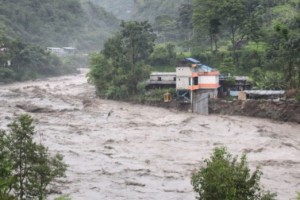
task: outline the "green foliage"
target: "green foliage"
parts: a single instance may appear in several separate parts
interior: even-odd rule
[[[287,88],[286,82],[284,79],[283,75],[280,73],[272,71],[264,71],[260,68],[257,67],[252,69],[251,76],[255,87],[259,88],[257,89],[276,90],[282,90]]]
[[[122,30],[113,37],[107,40],[101,53],[92,54],[90,58],[90,71],[88,75],[89,81],[95,85],[97,90],[98,95],[113,99],[124,99],[129,98],[129,96],[138,93],[137,84],[149,77],[149,66],[145,64],[149,57],[153,49],[155,37],[150,24],[147,22],[122,22],[121,26]]]
[[[167,43],[166,45],[157,45],[154,49],[154,50],[150,56],[149,61],[152,66],[175,66],[176,62],[176,56],[175,45],[171,43]]]
[[[14,182],[14,177],[12,176],[13,170],[13,162],[10,156],[10,153],[8,147],[7,149],[8,140],[7,136],[4,131],[0,130],[0,199],[4,199],[2,200],[9,199],[14,199],[9,195],[12,186]]]
[[[11,194],[15,194],[15,198],[21,200],[30,198],[31,199],[36,199],[42,200],[46,198],[47,194],[47,190],[46,188],[55,178],[64,176],[67,167],[63,162],[62,156],[58,154],[53,157],[48,154],[48,149],[41,144],[37,144],[32,140],[35,133],[33,124],[33,120],[30,116],[25,114],[20,116],[9,125],[10,130],[8,135],[4,131],[0,130],[0,141],[1,145],[0,154],[0,158],[1,162],[0,167],[1,171],[0,176],[0,195],[1,199],[15,199],[9,195]]]
[[[283,74],[288,87],[291,88],[300,88],[300,83],[299,79],[300,75],[300,62],[299,58],[300,54],[300,33],[299,35],[300,26],[299,19],[295,18],[293,22],[298,25],[292,25],[288,26],[284,24],[279,24],[275,25],[273,33],[269,40],[269,47],[266,56],[268,61],[267,64],[268,68],[276,71]]]
[[[60,58],[48,52],[40,47],[24,43],[19,41],[11,40],[6,37],[2,37],[0,40],[0,48],[6,50],[0,53],[0,82],[7,82],[15,80],[19,80],[21,81],[30,79],[34,79],[38,77],[45,76],[51,76],[58,75],[75,72],[76,66],[71,65],[68,63],[63,63]]]
[[[255,77],[257,85],[261,88],[279,88],[283,89],[290,88],[300,88],[300,82],[299,53],[300,45],[299,22],[300,16],[299,12],[300,4],[299,0],[293,1],[286,1],[282,0],[265,2],[258,0],[249,1],[239,0],[227,0],[223,1],[211,0],[194,0],[193,22],[196,33],[195,38],[199,43],[193,52],[201,58],[200,60],[218,68],[224,73],[229,73],[238,75],[243,74],[250,74],[253,67],[258,67],[264,75],[261,77]],[[210,43],[211,54],[204,52]],[[231,44],[228,48],[229,40]],[[228,54],[232,57],[230,60]]]
[[[71,200],[71,199],[68,195],[65,195],[55,198],[55,200]]]
[[[300,200],[300,192],[298,192],[297,195],[297,200]]]
[[[3,22],[3,31],[9,38],[20,39],[24,42],[31,43],[45,47],[50,46],[74,46],[78,49],[88,50],[92,49],[94,50],[99,48],[107,37],[118,28],[119,21],[111,14],[107,12],[102,8],[89,2],[83,3],[79,0],[72,0],[56,1],[48,0],[38,1],[34,0],[18,1],[12,1],[0,0],[0,21]]]
[[[15,74],[13,70],[9,68],[3,67],[1,68],[0,66],[0,78],[1,82],[9,82],[15,79]]]
[[[216,148],[213,153],[210,159],[205,160],[206,166],[201,168],[199,171],[192,176],[192,184],[195,191],[199,195],[198,199],[203,200],[222,200],[227,199],[233,200],[248,199],[259,200],[266,199],[270,200],[275,199],[276,195],[269,192],[265,193],[262,190],[260,184],[260,179],[262,172],[258,168],[252,173],[250,173],[250,170],[247,165],[248,165],[246,155],[241,156],[239,161],[237,157],[233,157],[225,148]]]
[[[134,21],[127,21],[129,22],[122,21],[121,26],[122,27],[121,34],[122,39],[124,43],[124,52],[126,52],[127,56],[131,61],[132,67],[134,67],[136,63],[140,61],[147,60],[149,56],[153,50],[154,44],[156,37],[150,24],[146,21],[142,22]]]
[[[170,41],[176,41],[178,36],[177,25],[176,20],[170,16],[166,15],[161,15],[156,17],[154,22],[153,25],[154,30],[157,32],[157,37],[158,35],[157,42],[160,43],[164,43]]]
[[[198,33],[199,34],[208,34],[210,39],[211,52],[212,51],[213,51],[215,45],[215,49],[217,52],[218,48],[218,44],[217,46],[218,38],[220,33],[220,29],[222,16],[218,14],[221,9],[222,3],[219,2],[221,1],[212,0],[208,1],[202,0],[196,0],[194,4],[193,20],[194,26]]]

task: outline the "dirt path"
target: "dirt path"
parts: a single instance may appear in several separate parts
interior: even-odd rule
[[[263,173],[262,182],[267,189],[278,192],[278,196],[280,200],[295,199],[296,191],[300,191],[300,125],[289,123],[282,123],[261,119],[243,117],[203,116],[146,106],[96,99],[94,95],[94,88],[86,83],[85,75],[86,69],[80,75],[52,78],[47,80],[13,84],[0,86],[0,125],[2,129],[20,113],[28,112],[34,117],[38,134],[36,139],[42,141],[52,152],[62,152],[69,167],[66,179],[62,180],[62,186],[56,189],[66,194],[70,194],[73,200],[126,199],[178,199],[191,200],[195,198],[190,182],[190,178],[193,171],[203,165],[203,159],[208,157],[214,147],[226,145],[232,154],[248,153],[249,161],[251,168],[261,164]],[[56,195],[50,195],[51,200]]]

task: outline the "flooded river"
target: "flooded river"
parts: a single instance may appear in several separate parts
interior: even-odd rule
[[[36,139],[49,147],[50,152],[58,152],[64,155],[65,162],[69,165],[66,177],[57,184],[55,190],[71,196],[73,200],[126,199],[156,199],[191,200],[196,198],[190,183],[191,174],[197,169],[204,164],[203,160],[209,157],[213,148],[220,146],[227,146],[229,151],[235,155],[239,155],[243,152],[247,153],[250,167],[254,169],[259,164],[263,172],[262,183],[267,189],[278,193],[278,199],[282,200],[295,199],[296,191],[300,191],[300,125],[253,118],[230,116],[205,116],[165,109],[99,99],[95,97],[93,86],[87,84],[85,76],[86,68],[81,74],[0,86],[0,127],[6,130],[6,125],[19,114],[27,112],[31,114],[34,119],[37,132]],[[49,195],[52,200],[56,195]]]

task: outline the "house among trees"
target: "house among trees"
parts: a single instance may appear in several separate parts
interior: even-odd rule
[[[177,100],[183,103],[190,103],[192,107],[192,111],[201,113],[208,114],[208,99],[217,97],[218,93],[219,83],[219,76],[220,74],[218,70],[202,64],[198,60],[191,58],[186,58],[178,62],[175,73],[171,72],[166,73],[164,72],[153,72],[150,76],[150,80],[148,81],[147,88],[162,88],[169,87],[176,88],[177,94]]]
[[[185,58],[179,62],[176,68],[176,90],[179,97],[184,102],[191,103],[192,111],[197,113],[208,114],[208,102],[209,98],[216,98],[218,94],[218,88],[220,87],[219,82],[219,77],[220,73],[218,70],[202,64],[198,60],[191,58]]]
[[[217,97],[217,89],[220,87],[219,82],[219,76],[220,74],[218,70],[212,68],[202,64],[198,60],[191,58],[185,58],[179,62],[177,67],[176,68],[176,88],[179,92],[180,90],[199,91],[211,94],[210,95],[210,97]]]
[[[218,89],[219,93],[218,96],[221,97],[230,96],[237,97],[239,92],[239,91],[250,90],[252,87],[249,77],[245,76],[236,76],[220,75],[220,88]]]

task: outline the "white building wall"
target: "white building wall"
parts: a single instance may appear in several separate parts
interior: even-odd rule
[[[199,76],[198,79],[198,83],[201,84],[218,84],[219,82],[219,77],[217,76]]]
[[[184,89],[184,90],[188,89],[188,88],[190,84],[190,77],[186,77],[180,76],[182,77],[177,77],[176,82],[176,87],[177,91],[179,88],[179,90]]]
[[[186,76],[191,77],[192,75],[192,68],[188,67],[177,67],[176,70],[176,75],[177,77]]]
[[[174,76],[166,75],[150,75],[150,81],[157,81],[159,78],[160,77],[162,81],[174,81],[174,78],[177,76],[173,75]]]
[[[177,67],[176,70],[176,89],[179,90],[184,90],[188,89],[192,75],[192,68],[188,67]]]

